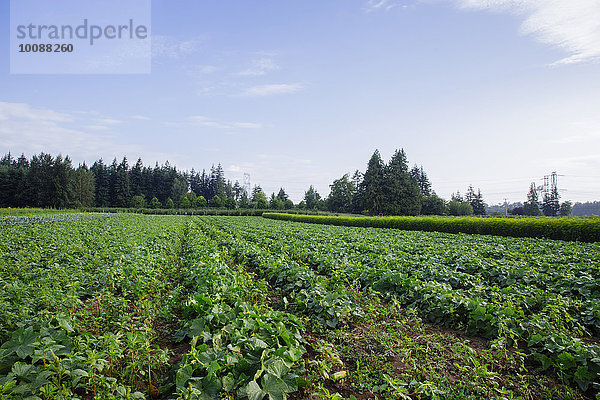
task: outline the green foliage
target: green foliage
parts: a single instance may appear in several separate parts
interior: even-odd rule
[[[269,203],[269,207],[272,209],[277,210],[283,210],[284,208],[284,202],[280,199],[277,197],[276,197],[273,195]]]
[[[527,200],[523,206],[523,214],[527,216],[542,216],[542,213],[539,206],[539,202],[535,183],[532,183],[529,191],[527,196]]]
[[[405,307],[415,310],[432,322],[456,327],[491,340],[495,349],[527,348],[528,359],[544,368],[550,368],[562,379],[584,389],[600,390],[596,381],[600,375],[600,345],[580,339],[587,336],[600,337],[600,307],[595,300],[600,293],[595,268],[600,259],[596,244],[568,243],[535,239],[521,239],[414,232],[404,232],[289,223],[278,221],[256,220],[237,227],[235,221],[222,219],[217,222],[220,229],[233,231],[238,239],[237,247],[245,246],[244,241],[258,244],[276,254],[284,255],[281,262],[291,266],[298,261],[333,281],[348,287],[358,280],[362,291],[375,291]],[[268,255],[262,255],[258,258],[273,265]],[[362,220],[380,220],[384,218],[356,218]]]
[[[367,210],[372,214],[379,214],[383,213],[385,200],[383,192],[385,181],[385,166],[378,150],[375,150],[368,163],[367,168],[362,180],[358,186],[355,202],[358,211]]]
[[[407,158],[405,153],[402,149],[395,152],[387,165],[385,165],[378,150],[374,152],[368,163],[365,174],[355,173],[350,186],[346,174],[341,181],[337,181],[332,185],[333,201],[334,208],[340,201],[344,204],[344,197],[352,186],[356,187],[352,202],[353,212],[371,215],[419,215],[421,208],[421,197],[430,194],[430,184],[424,170],[416,167],[409,171]]]
[[[384,181],[383,192],[384,196],[382,210],[382,214],[387,215],[419,215],[421,208],[421,194],[418,182],[410,176],[408,169],[408,161],[403,150],[395,152],[384,171]]]
[[[237,394],[238,398],[261,399],[266,396],[270,398],[285,399],[289,393],[297,390],[303,368],[304,341],[301,336],[302,325],[294,316],[282,312],[260,309],[242,300],[248,293],[244,278],[234,270],[227,267],[196,226],[190,229],[186,259],[196,293],[187,302],[183,311],[186,322],[179,336],[191,338],[191,348],[177,367],[175,377],[175,392],[182,398],[217,399],[219,393]]]
[[[251,207],[257,209],[265,209],[269,207],[269,204],[267,200],[266,194],[265,194],[260,186],[255,186],[253,190],[251,202]]]
[[[191,204],[189,198],[184,196],[180,204],[180,207],[184,209],[187,209],[191,207],[192,203]],[[170,207],[169,208],[169,203],[167,202],[167,209],[174,208],[174,206]],[[171,199],[171,203],[172,205],[172,201]]]
[[[7,282],[0,297],[0,336],[3,342],[0,352],[0,389],[7,399],[19,399],[34,396],[41,399],[79,398],[83,395],[93,398],[116,399],[143,399],[151,384],[161,379],[169,358],[167,350],[158,348],[156,327],[159,319],[167,319],[173,312],[180,289],[173,286],[180,281],[178,266],[173,264],[179,243],[178,236],[183,218],[175,217],[113,216],[66,215],[49,220],[40,217],[20,218],[20,225],[4,226],[0,232],[0,257],[5,261],[0,268],[0,282]]]
[[[224,202],[224,207],[228,209],[235,209],[236,207],[236,202],[234,198],[232,197],[227,197]]]
[[[448,204],[448,214],[454,216],[469,216],[475,214],[472,206],[469,202],[465,201],[451,200]]]
[[[180,207],[185,209],[188,208],[192,208],[196,207],[197,199],[197,195],[193,192],[187,192],[181,199],[180,203]]]
[[[557,188],[553,187],[552,191],[544,195],[542,206],[542,210],[545,216],[554,217],[558,215],[560,210],[559,195]]]
[[[155,197],[154,196],[151,200],[149,205],[151,209],[157,209],[162,208],[162,205],[159,200]]]
[[[311,185],[307,191],[305,193],[304,197],[304,201],[306,205],[306,209],[311,210],[316,210],[320,208],[321,204],[321,198],[320,194],[316,191],[312,185]]]
[[[207,207],[207,202],[204,196],[199,196],[196,198],[195,207],[198,208],[203,208]]]
[[[210,200],[210,206],[214,208],[222,208],[223,206],[223,202],[221,198],[217,195]]]
[[[350,301],[346,290],[329,288],[324,278],[316,274],[307,267],[296,263],[289,263],[276,256],[272,255],[266,250],[245,240],[240,242],[239,238],[252,238],[252,242],[258,243],[262,241],[260,237],[235,230],[229,235],[214,228],[218,225],[219,220],[211,219],[205,219],[202,226],[210,237],[224,247],[235,260],[258,270],[262,276],[268,280],[270,284],[284,291],[289,297],[286,301],[292,300],[297,312],[311,316],[314,322],[323,327],[333,328],[353,316],[362,315],[359,307]]]
[[[290,210],[294,208],[294,204],[292,200],[288,199],[287,198],[284,202],[284,209],[286,210]]]
[[[430,195],[422,198],[422,203],[421,214],[426,215],[445,215],[448,213],[446,201],[434,194]]]
[[[330,193],[327,199],[327,209],[336,212],[343,212],[348,213],[352,211],[352,203],[356,190],[354,183],[350,178],[348,174],[346,174],[341,178],[333,181],[333,182],[330,186]]]
[[[146,207],[146,203],[145,199],[143,195],[135,195],[137,196],[133,196],[131,203],[131,207],[139,209],[141,208],[145,208]]]
[[[74,179],[74,186],[73,186],[75,197],[75,204],[79,207],[90,207],[94,205],[95,195],[95,178],[93,174],[85,165],[79,167],[75,172]]]
[[[561,217],[567,217],[571,216],[572,212],[572,203],[569,201],[564,201],[560,206],[560,210],[559,212]]]
[[[458,214],[461,215],[486,215],[485,204],[484,204],[482,195],[479,189],[476,194],[472,185],[470,185],[467,190],[465,197],[466,201],[471,205],[473,212],[470,214]]]
[[[349,217],[263,213],[265,218],[333,225],[387,228],[455,233],[462,233],[520,237],[535,237],[571,241],[594,242],[600,241],[600,218],[558,218],[554,219],[542,218],[503,218],[459,217],[455,218],[443,217]]]

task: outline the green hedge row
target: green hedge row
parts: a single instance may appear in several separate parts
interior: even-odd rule
[[[265,212],[261,215],[266,218],[292,221],[345,226],[391,228],[406,230],[431,231],[451,233],[461,233],[521,237],[549,238],[559,240],[589,242],[600,242],[600,218],[581,218],[577,217],[567,218],[491,218],[469,217],[416,217],[402,216],[380,217],[349,217],[298,215]]]

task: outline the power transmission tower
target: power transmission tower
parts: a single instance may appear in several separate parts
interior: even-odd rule
[[[554,171],[549,175],[545,175],[543,179],[543,186],[537,186],[537,190],[541,192],[542,198],[547,195],[550,195],[555,189],[558,193],[558,174]]]
[[[243,186],[245,189],[249,197],[251,195],[251,191],[250,174],[248,173],[244,173],[243,178]]]

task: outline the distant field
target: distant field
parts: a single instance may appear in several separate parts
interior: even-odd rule
[[[0,398],[16,400],[33,396],[42,399],[285,399],[292,395],[294,399],[593,399],[600,390],[600,245],[539,239],[304,224],[253,217],[116,214],[74,214],[62,216],[17,216],[19,223],[0,227]]]
[[[27,216],[45,214],[65,214],[69,213],[78,212],[75,210],[58,210],[54,209],[34,208],[0,208],[0,216]]]

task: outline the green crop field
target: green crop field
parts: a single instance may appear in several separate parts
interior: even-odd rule
[[[600,399],[600,243],[572,241],[313,224],[246,216],[208,216],[104,214],[34,214],[12,211],[0,220],[0,399],[447,399]]]

